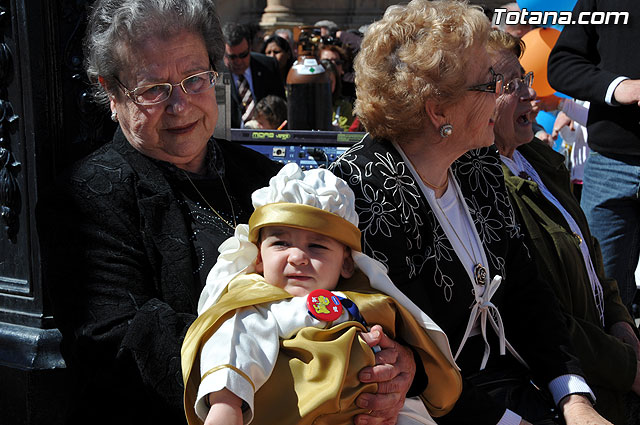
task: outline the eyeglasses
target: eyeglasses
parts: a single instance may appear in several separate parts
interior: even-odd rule
[[[177,84],[165,83],[140,86],[132,90],[127,89],[121,81],[116,77],[115,79],[122,88],[126,96],[136,104],[141,105],[151,105],[160,103],[168,99],[171,95],[174,87],[180,86],[185,94],[199,94],[213,87],[218,79],[218,72],[211,70],[201,72],[187,77]]]
[[[508,95],[514,93],[518,93],[522,90],[532,87],[533,77],[534,76],[533,72],[528,72],[521,78],[515,78],[511,80],[505,85],[504,90],[504,94]]]
[[[477,91],[484,92],[493,93],[497,95],[501,95],[504,91],[504,86],[503,82],[504,78],[502,74],[496,74],[492,67],[489,70],[492,76],[492,81],[484,84],[475,85],[467,88],[468,91]]]
[[[242,59],[246,58],[250,53],[250,50],[245,50],[247,51],[237,54],[229,54],[225,53],[224,56],[229,59],[231,60]]]

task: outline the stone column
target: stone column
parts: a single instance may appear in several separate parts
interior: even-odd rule
[[[260,24],[264,28],[274,28],[285,27],[289,28],[301,25],[303,25],[303,19],[295,14],[296,7],[293,0],[267,0],[267,5],[264,10]],[[297,2],[299,5],[300,1]]]
[[[399,3],[395,0],[325,0],[321,2],[316,0],[273,0],[268,0],[260,24],[264,28],[289,27],[301,25],[311,25],[317,21],[327,19],[336,22],[340,28],[356,28],[363,24],[367,24],[380,18],[389,5]]]

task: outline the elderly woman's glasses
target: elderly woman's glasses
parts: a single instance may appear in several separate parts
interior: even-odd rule
[[[126,96],[130,98],[135,103],[139,105],[151,105],[163,102],[171,96],[174,87],[180,86],[185,94],[199,94],[213,87],[217,81],[218,73],[212,70],[200,72],[187,77],[178,84],[164,83],[140,86],[132,90],[127,89],[117,78],[115,78],[122,88]]]
[[[489,82],[484,84],[475,85],[467,88],[468,91],[477,91],[484,92],[493,93],[497,95],[501,95],[504,90],[503,78],[502,74],[496,74],[492,68],[489,69],[493,79]]]
[[[528,93],[528,88],[532,87],[533,77],[533,72],[529,72],[523,76],[525,77],[519,78],[515,78],[511,80],[505,85],[504,92],[507,95],[515,93],[519,93],[523,90],[527,90]]]

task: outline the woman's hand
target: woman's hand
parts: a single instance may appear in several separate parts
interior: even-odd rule
[[[560,401],[559,406],[563,413],[567,425],[613,425],[597,413],[587,398],[581,395],[575,394],[571,394]]]
[[[375,354],[376,366],[363,368],[359,374],[360,381],[364,383],[378,382],[378,390],[376,394],[366,393],[361,394],[356,400],[356,405],[361,408],[370,410],[368,414],[357,415],[354,419],[355,425],[376,424],[394,425],[397,421],[397,416],[404,403],[408,391],[412,384],[416,369],[413,353],[410,349],[399,344],[385,335],[380,325],[374,325],[369,332],[360,335],[370,347],[379,346],[382,350]]]

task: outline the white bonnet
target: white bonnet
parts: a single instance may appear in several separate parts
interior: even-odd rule
[[[268,226],[285,226],[308,230],[331,237],[356,251],[361,251],[361,235],[358,226],[358,216],[355,210],[355,196],[345,182],[326,169],[314,169],[303,172],[296,163],[290,163],[283,167],[277,175],[270,179],[269,186],[255,191],[252,196],[253,205],[255,210],[249,221],[249,241],[258,243],[261,228]]]
[[[332,172],[320,168],[304,171],[295,163],[288,163],[275,176],[270,179],[269,186],[256,190],[252,195],[254,210],[267,204],[284,202],[308,205],[336,214],[358,227],[358,216],[355,210],[355,197],[353,192],[344,180],[335,176]]]

